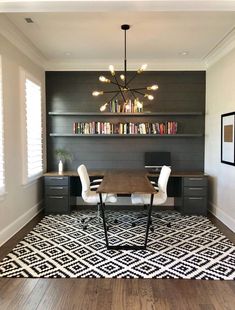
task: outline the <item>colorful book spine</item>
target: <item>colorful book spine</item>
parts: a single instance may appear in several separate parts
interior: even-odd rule
[[[74,122],[72,126],[72,130],[73,134],[102,134],[106,135],[113,134],[138,134],[145,135],[143,134],[154,135],[161,135],[166,134],[170,135],[177,134],[178,124],[177,122],[171,121],[156,123],[145,122],[145,123],[120,122],[118,123],[93,121],[91,122]]]

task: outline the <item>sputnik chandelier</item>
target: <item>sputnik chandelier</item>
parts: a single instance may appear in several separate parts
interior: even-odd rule
[[[104,76],[100,76],[99,79],[102,83],[108,83],[116,86],[116,89],[111,89],[113,90],[107,91],[97,90],[92,92],[92,96],[97,96],[107,94],[111,94],[114,96],[107,102],[100,107],[100,111],[105,111],[109,105],[109,104],[113,102],[115,98],[121,97],[122,107],[114,112],[143,112],[143,102],[140,101],[139,96],[144,97],[149,100],[153,100],[154,96],[149,93],[145,93],[145,91],[154,91],[158,89],[158,85],[154,84],[155,85],[145,87],[137,88],[131,88],[130,84],[136,77],[138,75],[142,73],[147,68],[147,64],[143,64],[129,80],[127,80],[127,70],[126,47],[126,31],[130,29],[130,25],[125,24],[120,26],[123,31],[124,29],[124,73],[120,75],[120,82],[118,79],[114,69],[114,65],[110,65],[109,68],[112,77],[113,78],[109,79]],[[128,109],[125,110],[125,106],[131,104],[131,97],[134,101],[135,108],[134,110]]]

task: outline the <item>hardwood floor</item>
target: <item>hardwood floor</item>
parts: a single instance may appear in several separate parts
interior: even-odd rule
[[[234,309],[235,301],[235,281],[176,280],[160,279],[52,279],[0,278],[0,310],[10,309],[25,310],[32,310],[37,309],[41,310],[60,309],[73,310],[77,309],[86,310],[92,309],[107,310],[123,310],[121,309],[134,310],[140,309],[147,310],[164,309],[195,310]],[[1,248],[0,259],[2,259],[36,224],[43,216],[39,215],[26,226]],[[209,217],[212,221],[231,241],[235,243],[235,234],[227,228],[219,221],[212,216]]]

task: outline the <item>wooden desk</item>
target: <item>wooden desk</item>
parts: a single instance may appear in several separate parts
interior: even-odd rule
[[[142,171],[121,171],[113,170],[108,171],[104,174],[104,178],[97,191],[99,193],[103,193],[126,194],[138,193],[142,194],[147,193],[151,194],[156,192],[147,177],[146,172]]]
[[[152,185],[147,177],[145,172],[129,171],[110,171],[105,174],[101,184],[97,190],[100,197],[100,202],[103,221],[105,236],[105,238],[107,249],[122,250],[129,250],[133,249],[137,250],[142,249],[146,249],[151,218],[153,198],[156,192]],[[131,195],[133,193],[145,194],[149,194],[150,203],[148,207],[147,224],[146,228],[144,245],[140,246],[134,245],[135,246],[123,245],[115,245],[111,246],[109,245],[105,212],[104,204],[102,198],[103,193],[123,194],[127,194]]]

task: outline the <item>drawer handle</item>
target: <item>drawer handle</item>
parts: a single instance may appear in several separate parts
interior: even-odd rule
[[[190,200],[201,200],[205,198],[202,197],[189,197]]]
[[[61,190],[65,187],[50,187],[50,189],[55,190]]]
[[[63,199],[65,197],[63,196],[50,196],[50,198],[55,199]]]
[[[200,181],[204,179],[202,178],[189,178],[189,180],[194,181]]]
[[[203,188],[198,188],[194,187],[193,189],[192,187],[188,189],[193,190],[203,190]]]
[[[58,180],[63,180],[65,178],[61,177],[52,177],[49,179]]]

